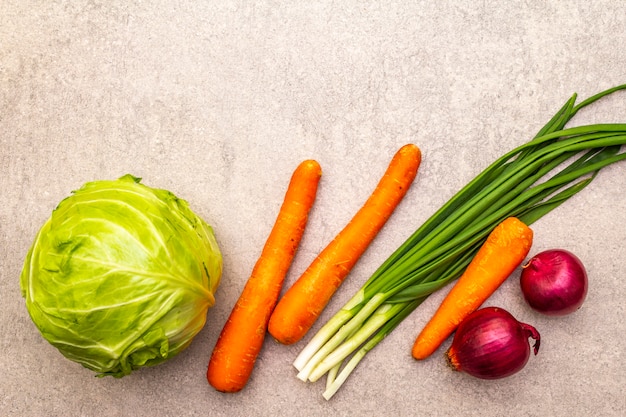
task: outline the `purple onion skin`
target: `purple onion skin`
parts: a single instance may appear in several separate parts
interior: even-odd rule
[[[502,308],[494,307],[485,307],[474,312],[461,322],[455,333],[452,344],[445,354],[448,365],[453,369],[483,379],[497,379],[507,377],[520,371],[527,364],[530,354],[530,347],[528,339],[532,337],[535,341],[533,348],[535,356],[538,352],[540,343],[540,335],[535,328],[527,324],[518,322],[511,314]]]
[[[579,309],[585,300],[588,288],[588,280],[586,271],[582,262],[572,253],[566,250],[558,249],[553,249],[538,253],[523,267],[520,279],[521,290],[527,303],[535,310],[546,315],[561,316],[569,314]]]

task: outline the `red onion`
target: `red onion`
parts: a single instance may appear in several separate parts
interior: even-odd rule
[[[512,375],[522,369],[528,361],[530,354],[529,337],[536,341],[533,347],[535,356],[538,352],[540,341],[540,335],[535,328],[527,324],[518,322],[511,314],[502,308],[494,307],[485,307],[474,312],[461,322],[455,333],[452,344],[445,354],[448,365],[454,369],[482,379],[497,379]]]
[[[542,252],[536,255],[523,267],[520,280],[522,292],[528,304],[535,310],[548,315],[566,315],[580,308],[587,294],[588,283],[586,271],[581,261],[575,255],[568,251],[559,249],[554,249]]]

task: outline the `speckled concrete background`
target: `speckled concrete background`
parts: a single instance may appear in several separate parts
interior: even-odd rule
[[[536,224],[533,252],[554,247],[570,248],[587,264],[591,287],[584,308],[567,318],[549,319],[531,312],[521,299],[515,275],[487,303],[509,309],[517,318],[535,325],[543,335],[541,351],[520,374],[495,382],[479,381],[447,370],[440,352],[421,364],[410,359],[410,348],[415,336],[444,294],[437,292],[366,358],[341,391],[328,403],[321,396],[323,382],[307,385],[296,379],[291,363],[306,341],[285,348],[268,338],[247,389],[236,395],[217,394],[205,381],[205,370],[214,342],[258,255],[276,215],[291,171],[304,158],[316,158],[325,170],[310,223],[286,284],[292,283],[324,245],[343,227],[371,192],[397,147],[412,141],[423,150],[423,165],[408,195],[329,306],[322,319],[330,317],[369,275],[408,235],[456,191],[496,157],[531,138],[573,92],[583,98],[626,81],[625,16],[621,1],[390,1],[384,2],[336,1],[65,1],[5,0],[0,3],[0,299],[0,416],[277,416],[281,415],[440,416],[622,416],[626,414],[624,340],[626,181],[626,164],[608,167],[588,189]],[[43,340],[28,317],[17,283],[23,260],[35,234],[58,202],[88,180],[116,178],[128,172],[143,178],[145,184],[172,190],[215,227],[226,260],[223,280],[206,326],[187,351],[168,363],[119,379],[96,379],[91,372],[67,360]],[[573,122],[626,122],[626,95],[618,93],[579,115]]]

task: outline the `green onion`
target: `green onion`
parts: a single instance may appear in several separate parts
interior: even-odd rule
[[[327,382],[323,396],[328,400],[334,395],[362,359],[431,294],[459,277],[493,228],[507,217],[514,216],[529,225],[554,209],[587,186],[602,168],[625,159],[626,155],[621,149],[626,143],[626,124],[598,124],[569,128],[564,127],[579,110],[616,91],[626,89],[625,84],[602,92],[576,105],[576,95],[572,96],[531,141],[507,153],[493,163],[457,193],[403,243],[372,275],[360,289],[313,337],[294,362],[300,380],[313,382],[327,374]]]

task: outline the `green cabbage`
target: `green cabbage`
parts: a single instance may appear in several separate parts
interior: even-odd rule
[[[193,212],[185,201],[166,191],[142,185],[139,178],[127,175],[115,181],[97,181],[88,183],[60,202],[38,234],[27,255],[20,279],[20,285],[30,316],[42,335],[66,357],[96,372],[98,376],[122,377],[141,367],[155,365],[172,357],[187,347],[206,322],[207,311],[215,303],[214,294],[220,282],[222,270],[222,257],[212,228]]]

